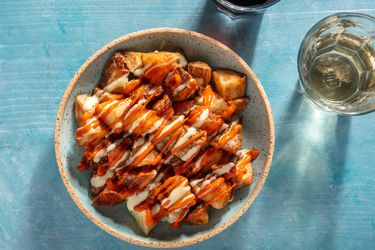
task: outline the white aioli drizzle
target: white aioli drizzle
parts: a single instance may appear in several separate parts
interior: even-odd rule
[[[94,95],[95,96],[89,96],[86,98],[82,108],[83,108],[83,111],[86,112],[90,113],[94,113],[95,110],[95,106],[99,103],[99,101],[98,97]]]
[[[109,92],[111,92],[117,88],[122,86],[124,84],[128,83],[128,74],[126,74],[124,75],[112,82],[104,88],[104,91]]]
[[[209,115],[209,111],[208,109],[204,109],[198,117],[194,122],[194,124],[192,124],[194,127],[199,128],[202,126],[207,119]]]
[[[173,148],[174,149],[178,147],[184,143],[191,137],[198,132],[197,131],[194,127],[190,127],[186,130],[188,131],[180,138],[179,139],[176,143]]]
[[[199,151],[201,147],[200,146],[197,146],[193,147],[186,153],[181,157],[181,160],[186,161],[188,160]]]

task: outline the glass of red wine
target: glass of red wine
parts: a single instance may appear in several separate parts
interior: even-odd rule
[[[227,15],[232,18],[237,18],[243,15],[255,12],[263,12],[266,8],[271,6],[275,4],[281,0],[215,0],[217,4],[217,8],[221,11]]]

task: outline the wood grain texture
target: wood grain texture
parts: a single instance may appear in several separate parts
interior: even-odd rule
[[[333,0],[283,0],[263,14],[233,21],[215,10],[214,4],[210,1],[167,1],[163,0],[135,1],[2,1],[0,10],[0,239],[0,249],[140,249],[106,234],[89,221],[75,206],[65,190],[57,170],[53,146],[53,127],[58,105],[69,80],[82,63],[96,50],[106,43],[124,34],[146,28],[167,26],[191,29],[212,36],[233,48],[250,64],[262,82],[270,100],[274,113],[277,140],[274,162],[266,185],[250,210],[232,227],[216,237],[188,249],[231,249],[234,245],[238,249],[287,249],[372,249],[375,242],[375,113],[362,116],[342,117],[320,111],[308,103],[297,91],[298,77],[296,63],[299,45],[308,29],[321,18],[339,11],[355,11],[375,15],[375,3],[371,0],[341,0],[339,4]]]

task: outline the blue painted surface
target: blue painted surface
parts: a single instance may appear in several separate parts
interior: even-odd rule
[[[102,231],[87,219],[74,204],[63,186],[56,166],[53,143],[53,128],[56,111],[63,93],[71,77],[87,57],[107,42],[127,33],[146,28],[167,26],[191,29],[214,37],[233,48],[251,65],[263,84],[273,108],[277,134],[275,157],[267,183],[260,195],[247,213],[229,229],[208,241],[188,248],[193,249],[231,249],[234,245],[238,249],[286,249],[375,249],[375,113],[352,117],[341,117],[318,110],[301,97],[296,90],[298,77],[296,63],[298,47],[308,29],[321,18],[339,11],[355,11],[375,15],[375,4],[373,0],[325,0],[283,0],[263,14],[233,21],[215,10],[211,1],[142,1],[142,6],[134,1],[111,1],[96,3],[92,1],[3,1],[0,7],[0,249],[136,249],[140,248],[118,240]]]

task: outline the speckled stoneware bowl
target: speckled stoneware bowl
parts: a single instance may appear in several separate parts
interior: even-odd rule
[[[98,226],[114,236],[132,243],[149,247],[176,247],[188,245],[205,240],[221,232],[235,222],[250,206],[256,198],[265,182],[269,171],[274,149],[274,130],[273,119],[269,102],[259,81],[248,65],[239,56],[226,46],[215,40],[201,34],[186,30],[166,28],[160,28],[141,31],[126,35],[108,44],[93,54],[74,75],[65,92],[58,110],[55,131],[55,147],[57,162],[64,184],[74,201],[85,215]],[[120,50],[147,51],[161,50],[161,45],[170,50],[178,48],[183,50],[188,60],[203,60],[213,67],[227,68],[246,74],[248,80],[247,95],[251,100],[244,114],[243,121],[243,146],[247,148],[257,148],[262,152],[253,164],[255,173],[254,182],[250,187],[246,187],[235,191],[235,199],[226,207],[220,210],[210,209],[210,220],[208,225],[183,225],[177,229],[172,229],[167,223],[159,223],[148,236],[144,236],[127,210],[125,204],[112,207],[93,207],[88,192],[90,172],[77,172],[76,166],[82,155],[82,150],[77,144],[75,138],[76,125],[74,115],[74,106],[75,96],[84,93],[90,93],[99,80],[103,68],[106,62],[115,51]]]

